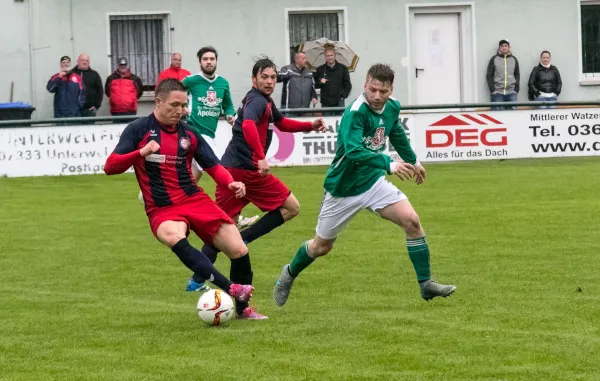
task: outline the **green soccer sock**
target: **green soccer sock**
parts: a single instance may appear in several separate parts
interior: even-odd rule
[[[298,274],[311,264],[315,260],[309,256],[307,246],[307,242],[304,242],[298,250],[292,261],[289,266],[288,270],[290,274],[294,277],[298,276]]]
[[[430,254],[428,246],[425,237],[413,239],[407,239],[407,244],[408,252],[409,256],[414,268],[419,282],[426,281],[430,279]]]

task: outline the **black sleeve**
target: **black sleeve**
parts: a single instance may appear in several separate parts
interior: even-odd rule
[[[101,77],[100,76],[97,72],[95,72],[96,74],[93,86],[96,88],[97,99],[94,105],[96,109],[100,109],[103,99],[103,95],[104,91]]]
[[[323,71],[321,71],[321,68],[323,67],[318,67],[315,73],[314,80],[315,88],[322,88],[323,84],[322,85],[321,80],[323,76]]]
[[[530,75],[528,83],[529,91],[536,96],[538,95],[539,91],[536,87],[535,84],[537,76],[538,69],[536,65],[532,71]]]
[[[343,87],[342,98],[347,99],[350,94],[352,87],[348,69],[347,67],[343,65]]]
[[[195,130],[188,126],[186,130],[194,134],[198,142],[196,148],[194,152],[194,158],[202,168],[210,168],[218,164],[219,164],[219,160],[211,148],[206,142],[200,134],[195,131]]]
[[[118,143],[113,152],[117,154],[122,155],[130,153],[138,149],[139,144],[143,138],[143,134],[140,133],[143,131],[143,124],[137,121],[129,124],[125,128],[121,134],[120,139]]]
[[[495,68],[494,63],[495,56],[490,59],[487,69],[486,78],[488,86],[490,93],[492,93],[495,91],[493,79],[494,77]]]
[[[556,73],[556,92],[555,92],[557,96],[560,95],[560,94],[562,90],[562,81],[560,73],[558,69],[556,68],[555,67]]]
[[[242,123],[246,120],[252,120],[257,124],[266,109],[267,104],[267,100],[262,96],[249,96],[243,106],[243,114]]]
[[[513,57],[515,61],[515,66],[514,75],[516,83],[515,84],[515,92],[518,93],[519,93],[520,89],[520,70],[519,63],[516,57],[513,56]]]
[[[137,99],[139,99],[143,94],[143,84],[141,80],[138,76],[133,76],[134,81],[137,91]]]
[[[113,79],[113,76],[111,75],[107,77],[106,82],[104,87],[105,95],[108,97],[110,97],[110,89],[111,83]]]

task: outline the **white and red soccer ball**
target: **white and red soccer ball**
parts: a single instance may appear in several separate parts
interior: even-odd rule
[[[233,299],[228,294],[221,290],[217,289],[211,289],[203,294],[198,300],[197,309],[198,314],[201,320],[208,325],[213,326],[225,325],[233,318],[235,311],[235,307]]]

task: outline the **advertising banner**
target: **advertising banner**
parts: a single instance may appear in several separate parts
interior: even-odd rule
[[[405,131],[420,162],[442,162],[471,160],[533,158],[600,155],[600,108],[586,109],[563,109],[521,110],[497,112],[469,112],[399,114],[399,124]],[[0,177],[89,174],[103,173],[103,165],[117,143],[126,124],[103,125],[88,125],[12,128],[0,129]],[[328,128],[324,134],[314,132],[290,134],[274,129],[273,139],[267,154],[268,162],[273,166],[330,165],[337,149],[336,143],[341,117],[324,117]],[[219,157],[223,154],[232,136],[230,124],[220,121],[215,140]],[[397,158],[395,151],[388,140],[384,153]],[[313,120],[310,118],[297,118],[301,120]]]

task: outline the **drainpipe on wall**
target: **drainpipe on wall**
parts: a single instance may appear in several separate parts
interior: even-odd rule
[[[35,0],[28,0],[29,22],[29,55],[30,67],[31,101],[33,107],[37,106],[36,92],[35,73],[35,69],[34,50],[33,46],[34,38],[34,31],[33,10],[33,6],[32,2]]]
[[[70,0],[70,38],[72,47],[72,51],[71,58],[72,56],[74,60],[76,60],[75,53],[74,32],[73,19],[73,0]]]

